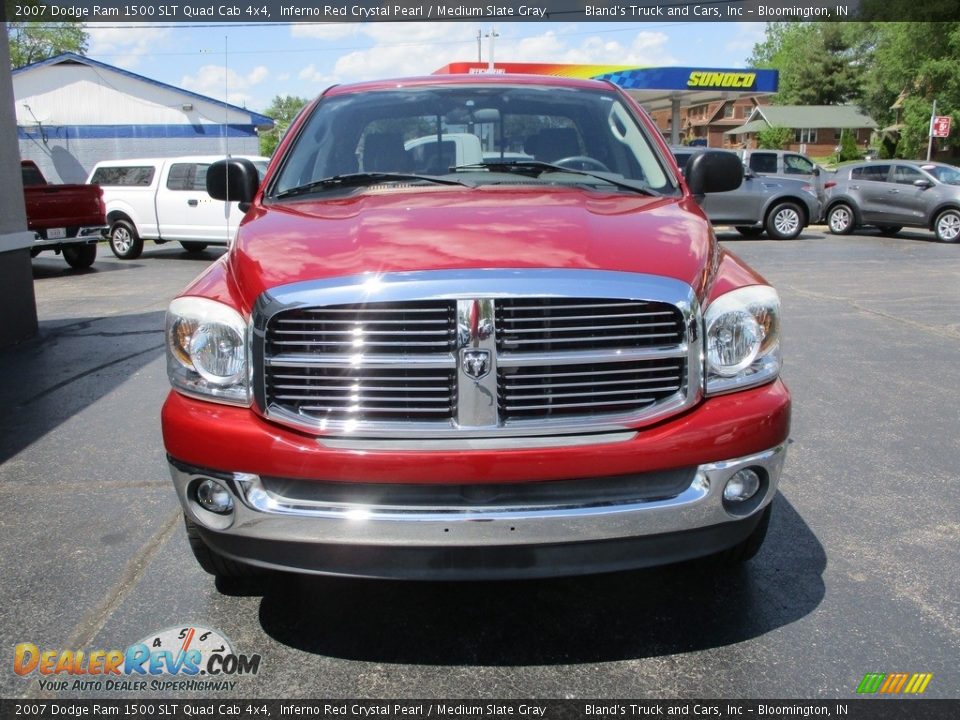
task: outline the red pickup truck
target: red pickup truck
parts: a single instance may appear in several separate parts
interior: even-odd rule
[[[22,160],[21,165],[28,229],[35,233],[35,241],[31,251],[33,258],[46,249],[61,253],[71,267],[79,269],[90,267],[96,258],[97,244],[106,228],[105,208],[102,198],[102,190],[97,186],[82,184],[49,184],[36,164],[29,160]]]
[[[780,380],[780,298],[763,278],[718,244],[696,198],[739,186],[743,170],[735,154],[703,152],[681,174],[652,120],[628,95],[611,83],[542,77],[481,75],[433,77],[332,87],[306,109],[285,137],[261,184],[252,162],[234,158],[211,165],[206,186],[213,198],[237,200],[249,207],[232,248],[170,304],[167,318],[168,374],[173,387],[161,412],[165,446],[193,552],[205,570],[227,579],[264,569],[366,577],[472,579],[549,576],[621,570],[715,554],[742,561],[756,553],[764,539],[785,456],[790,414],[790,395]],[[484,149],[482,161],[460,164],[446,137],[474,133]],[[437,140],[410,153],[406,144],[429,133]]]

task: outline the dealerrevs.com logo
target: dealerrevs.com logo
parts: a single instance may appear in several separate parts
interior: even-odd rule
[[[261,658],[259,654],[238,654],[225,636],[217,631],[198,626],[181,626],[151,634],[123,650],[113,649],[42,649],[32,643],[17,643],[14,652],[14,673],[24,677],[37,677],[42,690],[119,691],[232,691],[236,686],[238,677],[258,674]]]

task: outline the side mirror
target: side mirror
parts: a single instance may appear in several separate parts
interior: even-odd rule
[[[922,178],[914,181],[913,184],[915,186],[922,189],[926,189],[932,187],[932,183],[926,179]]]
[[[706,151],[692,156],[687,164],[685,175],[689,190],[694,196],[735,190],[741,185],[744,175],[744,168],[736,154],[722,151]]]
[[[821,173],[821,168],[817,165],[815,165],[813,169],[812,174],[814,177],[819,177]]]
[[[242,203],[250,203],[256,194],[260,183],[259,176],[256,168],[250,160],[239,158],[229,158],[211,164],[208,170],[206,178],[206,186],[208,194],[216,200],[225,200]]]

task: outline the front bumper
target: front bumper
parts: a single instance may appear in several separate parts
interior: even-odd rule
[[[185,511],[209,546],[220,554],[253,565],[309,573],[405,579],[481,579],[554,576],[618,570],[670,563],[718,552],[743,541],[756,526],[777,489],[789,432],[790,394],[779,380],[762,387],[710,398],[689,411],[637,431],[578,437],[529,438],[495,447],[479,439],[448,445],[441,441],[367,442],[315,437],[270,423],[248,409],[195,400],[171,391],[163,410],[162,423],[173,480]],[[235,509],[229,515],[216,515],[197,505],[194,486],[201,478],[216,478],[230,490]],[[735,509],[722,499],[726,481],[743,466],[756,468],[763,481],[758,494]]]
[[[199,527],[204,540],[219,554],[259,566],[299,572],[368,577],[416,579],[488,579],[553,576],[619,570],[676,562],[725,550],[749,536],[776,492],[785,456],[786,443],[750,456],[661,473],[644,473],[618,478],[614,483],[595,480],[603,492],[589,493],[591,481],[559,483],[567,489],[553,490],[554,483],[525,484],[519,497],[502,485],[476,496],[464,491],[461,502],[451,503],[449,493],[437,493],[422,485],[401,504],[387,493],[381,501],[360,498],[371,489],[365,485],[354,502],[341,485],[268,479],[245,473],[216,473],[170,461],[173,480],[185,512]],[[196,484],[213,477],[230,490],[235,505],[228,515],[211,513],[196,502]],[[749,500],[735,506],[722,498],[727,480],[744,467],[754,470],[762,480],[759,492]]]

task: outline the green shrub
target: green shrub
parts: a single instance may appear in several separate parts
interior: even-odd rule
[[[794,131],[788,127],[778,126],[772,126],[762,130],[757,133],[757,147],[760,149],[785,149],[793,139],[794,135]]]

